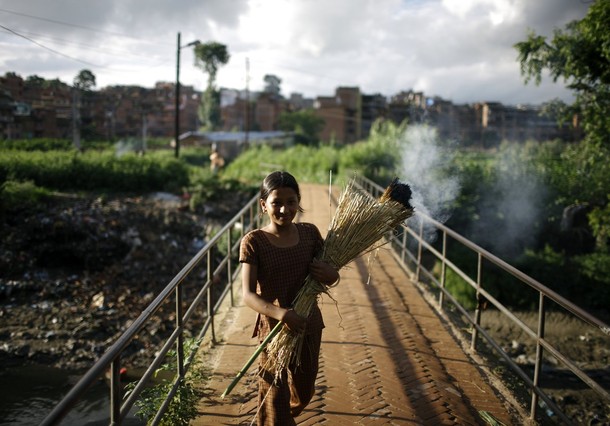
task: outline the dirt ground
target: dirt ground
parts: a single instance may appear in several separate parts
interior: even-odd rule
[[[192,214],[188,208],[188,201],[170,194],[158,193],[143,197],[100,198],[58,197],[36,210],[4,212],[0,229],[0,361],[5,368],[15,364],[38,363],[73,370],[89,367],[202,247],[207,234],[230,219],[249,198],[249,194],[227,194],[221,202],[204,206],[205,214]],[[165,324],[160,322],[147,329],[123,363],[127,365],[143,363],[148,359],[147,352],[173,323]]]
[[[545,334],[546,340],[608,392],[610,388],[610,336],[597,328],[560,312],[551,312],[546,315]],[[554,357],[547,351],[543,350],[542,368],[539,374],[539,385],[551,398],[553,402],[577,424],[590,425],[610,425],[610,404],[592,390],[577,377],[558,359]],[[504,314],[496,310],[487,310],[482,313],[482,326],[522,369],[529,378],[533,380],[536,352],[535,341],[516,325],[509,321]],[[529,391],[522,384],[522,380],[513,374],[505,361],[498,362],[495,352],[488,347],[479,344],[478,348],[493,367],[492,371],[516,397],[524,406],[529,407],[531,397]],[[516,312],[516,317],[533,330],[537,330],[538,313]],[[540,399],[538,404],[551,415],[552,410]]]

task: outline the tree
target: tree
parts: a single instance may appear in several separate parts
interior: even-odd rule
[[[325,121],[316,115],[312,110],[301,110],[303,111],[291,112],[284,112],[280,114],[278,127],[279,125],[280,130],[295,132],[295,138],[296,142],[306,145],[317,145],[319,138],[319,134],[324,127]]]
[[[42,87],[44,86],[46,81],[44,78],[37,75],[31,75],[26,78],[26,84],[35,87]]]
[[[268,74],[264,76],[265,87],[264,88],[264,92],[269,93],[275,96],[279,96],[281,89],[280,90],[281,79],[275,75]]]
[[[75,77],[73,81],[73,100],[72,107],[73,129],[73,143],[76,149],[81,150],[80,138],[81,128],[81,121],[80,106],[81,92],[89,92],[96,84],[96,79],[94,74],[88,69],[82,69]]]
[[[561,153],[562,167],[549,177],[555,181],[564,205],[579,204],[591,206],[589,221],[593,228],[600,249],[607,250],[610,231],[610,221],[607,217],[610,192],[607,184],[610,180],[610,166],[607,159],[610,158],[610,30],[610,2],[606,0],[598,0],[591,4],[587,14],[582,20],[569,23],[564,30],[556,29],[551,40],[531,32],[525,41],[515,44],[522,73],[526,83],[533,79],[537,85],[541,82],[543,71],[547,69],[554,81],[563,78],[575,94],[575,103],[568,109],[571,114],[578,114],[585,132],[585,139],[580,147],[568,147]]]
[[[219,100],[219,96],[216,92],[215,83],[219,67],[228,63],[230,57],[226,45],[216,42],[210,42],[196,45],[194,49],[195,55],[195,65],[208,74],[208,81],[206,90],[202,98],[199,110],[199,117],[205,130],[214,130],[220,123]]]
[[[74,79],[73,83],[75,88],[85,91],[89,91],[96,86],[96,77],[91,71],[87,69],[82,69],[77,75]]]
[[[576,99],[572,111],[581,115],[584,128],[590,138],[607,145],[610,132],[610,30],[610,1],[598,0],[591,5],[587,14],[582,20],[569,23],[564,30],[556,29],[550,42],[546,37],[530,32],[526,41],[515,44],[522,73],[527,83],[533,79],[537,85],[541,82],[543,69],[548,71],[555,82],[561,77],[567,82],[567,87],[575,91]]]

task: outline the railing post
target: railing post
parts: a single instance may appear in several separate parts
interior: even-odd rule
[[[407,247],[408,229],[407,225],[402,224],[403,231],[401,247],[401,261],[404,265],[405,264],[405,260]]]
[[[185,373],[184,366],[184,336],[182,328],[183,327],[182,286],[182,282],[179,282],[175,289],[176,305],[176,328],[181,330],[178,336],[176,343],[176,351],[177,373],[179,377],[183,378]]]
[[[110,371],[110,420],[109,424],[112,426],[120,424],[120,410],[121,406],[120,383],[120,358],[118,357],[112,361]]]
[[[538,386],[543,354],[543,348],[540,343],[540,339],[543,339],[545,334],[545,299],[544,294],[540,291],[539,296],[538,330],[537,335],[535,362],[535,366],[533,380],[533,384],[536,389]],[[538,397],[537,393],[532,391],[532,395],[530,413],[530,418],[533,420],[536,416],[538,405]]]
[[[418,249],[417,262],[415,278],[416,282],[419,282],[420,273],[422,257],[423,245],[423,218],[420,218],[421,222],[420,223],[420,229],[418,243]]]
[[[477,304],[475,310],[474,321],[474,325],[480,326],[481,318],[481,313],[484,302],[481,297],[480,293],[482,273],[482,258],[481,253],[478,253],[477,273],[476,290],[476,296]],[[477,327],[473,326],[473,330],[471,338],[471,349],[476,351],[476,347],[478,338],[478,331]]]
[[[207,254],[207,276],[210,283],[207,292],[207,314],[210,321],[211,330],[212,336],[212,341],[215,345],[217,343],[215,334],[214,317],[214,310],[212,296],[212,291],[214,284],[212,262],[212,257],[213,247],[211,247]]]
[[[232,265],[231,261],[232,255],[232,241],[231,234],[232,230],[229,228],[227,235],[227,241],[228,245],[227,254],[227,272],[229,287],[231,307],[235,307],[234,298],[233,288],[232,271]]]
[[[250,206],[249,213],[249,221],[250,229],[254,229],[255,218],[254,211],[255,210],[254,206]]]
[[[447,233],[443,230],[442,252],[441,279],[441,290],[439,296],[439,308],[442,309],[444,301],[444,294],[446,275],[446,255]]]

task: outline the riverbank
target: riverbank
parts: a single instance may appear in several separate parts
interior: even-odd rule
[[[144,196],[104,198],[70,197],[56,197],[36,210],[5,212],[1,226],[2,242],[0,254],[0,360],[3,368],[31,363],[71,370],[88,368],[126,328],[138,313],[142,311],[204,244],[207,234],[230,219],[248,198],[250,194],[228,193],[222,202],[204,206],[205,213],[192,213],[188,207],[188,200],[168,194],[157,193]],[[138,344],[122,361],[124,365],[137,367],[146,363],[154,351],[157,339],[174,324],[156,323],[138,339]]]

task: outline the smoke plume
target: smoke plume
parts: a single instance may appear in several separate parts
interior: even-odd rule
[[[402,165],[401,175],[403,181],[408,182],[413,191],[413,204],[416,211],[427,215],[442,223],[446,222],[451,215],[451,205],[459,193],[459,182],[456,177],[448,176],[445,171],[453,158],[453,154],[448,147],[441,146],[435,129],[425,125],[408,126],[399,143],[401,149]],[[437,237],[434,227],[424,228],[426,239],[430,242]],[[417,229],[420,225],[416,216],[410,220],[411,226]]]

